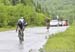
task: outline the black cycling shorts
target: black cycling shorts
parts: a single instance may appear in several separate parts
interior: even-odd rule
[[[19,29],[23,29],[23,24],[18,24],[18,26],[21,28]]]

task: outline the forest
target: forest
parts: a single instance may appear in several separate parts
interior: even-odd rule
[[[21,17],[24,17],[28,24],[34,26],[41,26],[45,25],[45,17],[47,16],[52,19],[52,18],[57,16],[57,14],[60,18],[69,19],[70,23],[72,23],[74,21],[75,17],[74,13],[75,15],[75,0],[0,0],[0,27],[11,26],[12,26],[12,27],[16,25],[17,20]]]

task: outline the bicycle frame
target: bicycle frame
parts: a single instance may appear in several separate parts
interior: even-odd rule
[[[24,37],[23,39],[24,35],[23,30],[20,29],[18,32],[18,35],[20,44],[22,44],[23,40],[24,42]]]

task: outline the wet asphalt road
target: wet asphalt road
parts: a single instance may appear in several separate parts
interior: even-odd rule
[[[18,36],[16,31],[14,30],[10,31],[0,32],[0,52],[30,52],[28,51],[32,49],[33,51],[31,52],[39,52],[37,50],[43,47],[43,46],[47,41],[47,37],[49,37],[51,35],[56,33],[65,31],[68,27],[66,26],[62,27],[51,27],[49,30],[51,31],[47,32],[46,27],[36,27],[30,28],[26,28],[24,32],[24,41],[22,45],[19,44]]]

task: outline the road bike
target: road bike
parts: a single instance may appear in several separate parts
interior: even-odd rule
[[[22,43],[24,40],[24,35],[23,30],[20,29],[18,32],[18,35],[20,44],[22,44]]]

